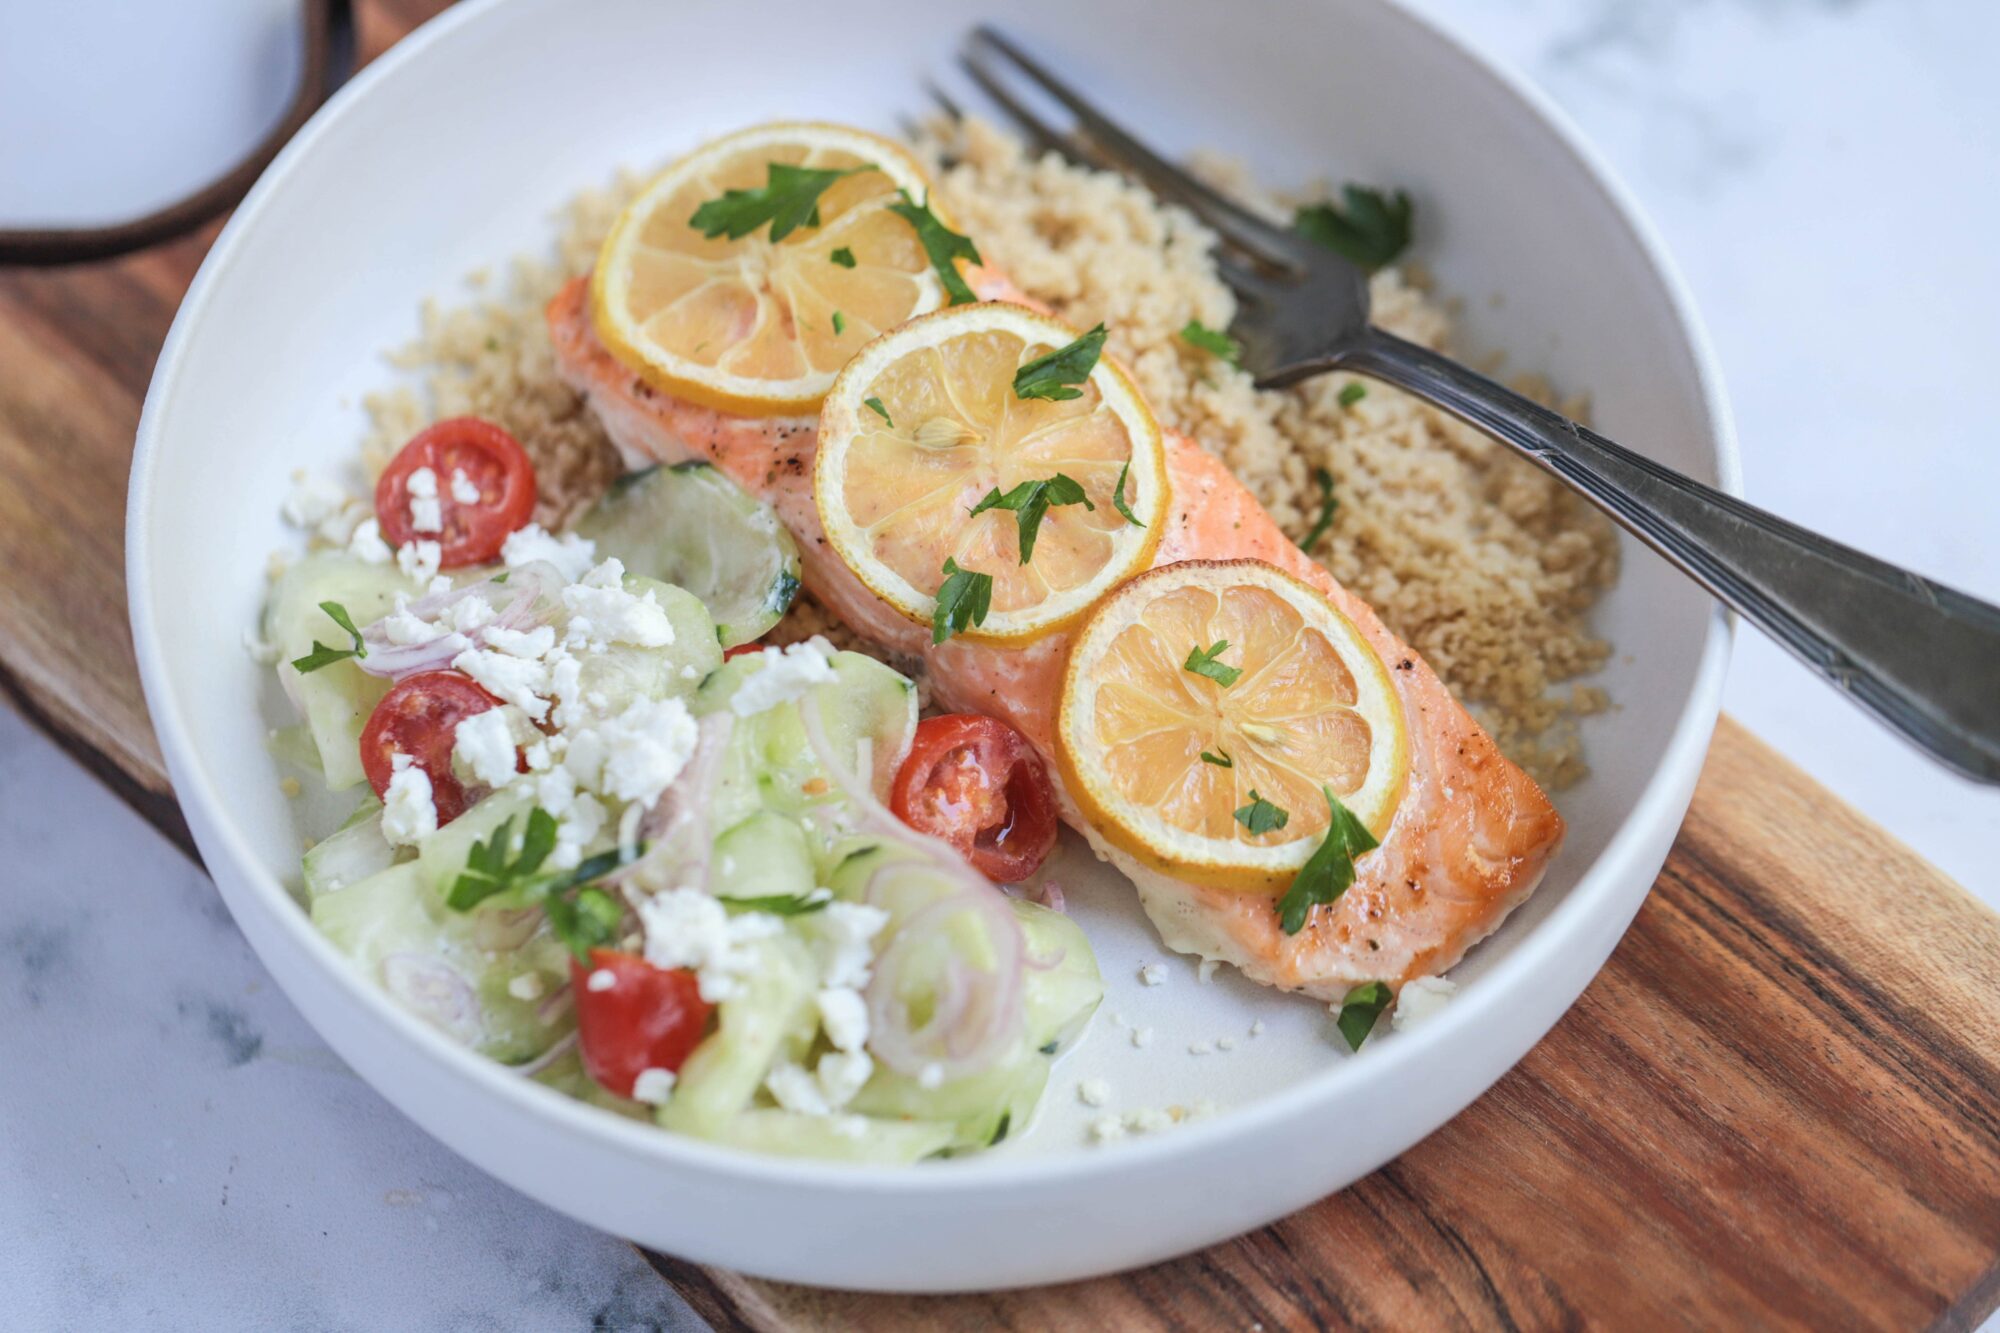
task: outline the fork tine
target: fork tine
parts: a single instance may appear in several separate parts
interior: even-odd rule
[[[1298,238],[1276,227],[1164,159],[1069,88],[992,27],[983,24],[974,30],[973,41],[996,53],[1073,114],[1101,154],[1138,177],[1153,190],[1186,206],[1225,239],[1270,265],[1285,268],[1302,267],[1305,253]],[[978,70],[974,57],[968,53],[967,68]],[[982,86],[992,87],[988,79],[981,78]]]
[[[1106,165],[1102,158],[1092,155],[1078,139],[1057,129],[1032,110],[980,64],[968,56],[961,56],[961,63],[967,73],[995,103],[1013,119],[1028,136],[1038,153],[1052,151],[1080,165],[1094,169],[1104,169]]]

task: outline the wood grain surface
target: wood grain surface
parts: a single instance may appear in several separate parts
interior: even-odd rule
[[[1356,1186],[1257,1233],[1194,1255],[1114,1278],[994,1295],[918,1298],[817,1292],[648,1257],[719,1328],[1456,1328],[1635,1327],[1972,1328],[2000,1301],[2000,918],[1725,718],[1684,830],[1637,923],[1580,1002],[1517,1068],[1446,1128]],[[120,515],[139,403],[172,314],[215,229],[142,255],[70,269],[0,272],[0,689],[190,852],[140,697],[124,609]],[[364,54],[377,53],[436,6],[413,1],[360,6]]]

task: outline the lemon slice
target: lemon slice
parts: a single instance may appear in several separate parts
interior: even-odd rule
[[[1408,745],[1403,709],[1388,670],[1352,622],[1312,587],[1259,560],[1173,563],[1133,579],[1100,604],[1076,638],[1066,670],[1057,729],[1057,758],[1070,791],[1091,823],[1120,848],[1156,869],[1194,882],[1252,892],[1282,892],[1325,837],[1330,818],[1323,785],[1379,837],[1386,833],[1405,783]],[[1213,663],[1207,676],[1187,669],[1191,652]],[[1285,816],[1280,828],[1271,809],[1252,809],[1259,798]]]
[[[947,296],[910,221],[888,210],[890,204],[927,198],[929,186],[916,159],[892,142],[856,129],[817,123],[775,123],[742,131],[707,144],[653,180],[619,215],[601,250],[592,277],[592,314],[597,335],[618,358],[663,391],[720,410],[757,417],[810,413],[851,355],[878,334],[944,304]],[[699,208],[733,190],[762,190],[772,165],[832,170],[874,166],[833,181],[817,198],[818,223],[787,228],[774,244],[768,222],[737,238],[707,237],[690,220]]]
[[[814,492],[823,527],[837,554],[871,590],[916,622],[930,623],[949,557],[958,568],[993,578],[990,613],[964,636],[992,643],[1036,638],[1076,620],[1112,587],[1146,566],[1162,531],[1168,500],[1161,428],[1122,369],[1100,357],[1073,399],[1019,398],[1014,377],[1025,364],[1077,341],[1078,332],[1051,318],[1006,303],[958,306],[911,322],[870,344],[840,374],[822,406]],[[1032,558],[1023,563],[1018,515],[1002,508],[971,514],[988,493],[1061,476],[1079,483],[1088,502],[1051,506],[1035,530]]]

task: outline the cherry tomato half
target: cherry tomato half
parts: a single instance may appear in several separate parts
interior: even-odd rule
[[[1058,833],[1057,803],[1045,764],[1021,734],[1003,722],[981,715],[959,714],[926,719],[917,728],[910,753],[897,774],[890,796],[893,812],[913,828],[942,838],[958,849],[980,873],[998,883],[1015,883],[1030,877],[1053,849]]]
[[[441,670],[411,675],[396,683],[377,704],[362,732],[360,747],[363,769],[377,796],[384,796],[393,775],[395,755],[406,754],[429,778],[439,827],[460,815],[469,803],[464,788],[454,775],[451,762],[458,722],[496,706],[501,702],[459,671]]]
[[[589,967],[572,961],[571,968],[582,1063],[592,1078],[613,1094],[630,1098],[640,1072],[654,1068],[677,1072],[705,1034],[713,1007],[700,997],[696,975],[687,969],[662,970],[635,955],[601,948],[591,950]],[[592,976],[606,972],[611,982],[600,990],[591,984]]]
[[[530,521],[537,496],[534,466],[523,448],[508,431],[480,418],[462,417],[438,422],[416,435],[401,449],[382,474],[376,489],[376,513],[384,539],[398,546],[415,539],[438,540],[441,549],[440,568],[450,569],[485,563],[498,558],[507,536]],[[427,467],[435,475],[441,530],[421,532],[415,528],[408,485],[410,474]],[[478,493],[477,499],[459,500],[453,480],[459,473]]]

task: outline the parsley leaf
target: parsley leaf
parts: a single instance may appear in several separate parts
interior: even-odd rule
[[[989,612],[994,582],[990,574],[961,569],[951,557],[947,557],[942,568],[947,577],[937,593],[932,621],[932,643],[937,645],[973,626],[983,625]]]
[[[950,298],[949,305],[976,303],[977,297],[954,262],[961,257],[977,265],[983,262],[973,242],[967,237],[950,230],[930,210],[927,203],[917,204],[905,195],[902,201],[888,206],[890,211],[910,222],[916,230],[919,239]]]
[[[485,842],[476,841],[468,854],[465,869],[459,874],[448,894],[447,903],[452,909],[465,912],[491,897],[511,889],[526,888],[556,844],[557,825],[555,818],[538,805],[527,817],[518,853],[512,853],[513,818],[504,819]]]
[[[1234,816],[1253,836],[1284,828],[1289,823],[1289,813],[1265,799],[1253,788],[1250,792],[1251,802],[1234,811]]]
[[[1371,832],[1326,787],[1322,788],[1332,816],[1326,837],[1302,869],[1278,904],[1282,928],[1287,935],[1295,935],[1303,928],[1313,906],[1335,903],[1355,881],[1354,858],[1379,846]]]
[[[991,509],[1013,511],[1016,516],[1020,564],[1029,564],[1041,523],[1051,506],[1080,504],[1093,513],[1095,506],[1088,498],[1081,484],[1065,474],[1057,473],[1051,478],[1021,482],[1003,495],[996,486],[969,511],[972,518]]]
[[[831,320],[833,331],[836,336],[843,334],[846,322],[843,313],[837,310],[832,313]]]
[[[830,262],[841,267],[851,269],[855,267],[857,261],[850,247],[841,247],[832,251],[829,256]]]
[[[1064,401],[1082,397],[1082,390],[1073,386],[1084,384],[1099,361],[1107,334],[1105,326],[1101,323],[1070,343],[1029,362],[1019,368],[1013,382],[1016,397],[1023,400],[1038,399]]]
[[[1314,479],[1321,491],[1321,510],[1312,528],[1298,543],[1301,549],[1309,552],[1331,528],[1338,504],[1333,489],[1333,480],[1329,471],[1325,467],[1314,468]]]
[[[863,401],[864,405],[876,413],[892,428],[894,424],[892,418],[879,397],[871,397]]]
[[[1352,1050],[1358,1051],[1392,997],[1387,985],[1380,981],[1371,981],[1351,989],[1344,997],[1337,1020],[1337,1026]]]
[[[350,615],[340,603],[328,601],[319,604],[321,610],[351,637],[353,647],[346,649],[334,649],[313,640],[311,652],[292,661],[291,665],[302,674],[309,673],[342,660],[366,658],[367,653],[362,634],[355,626]]]
[[[1128,477],[1130,464],[1129,460],[1122,466],[1113,496],[1113,504],[1115,509],[1132,524],[1144,528],[1146,525],[1136,517],[1125,498],[1125,487]]]
[[[1231,647],[1227,639],[1218,641],[1205,650],[1197,646],[1191,650],[1184,664],[1184,670],[1210,679],[1225,688],[1234,684],[1242,674],[1242,670],[1218,661],[1220,654]]]
[[[1223,768],[1233,768],[1233,760],[1224,750],[1214,755],[1204,749],[1200,754],[1200,759],[1204,762]]]
[[[1237,341],[1224,332],[1209,329],[1197,320],[1191,320],[1180,332],[1179,337],[1188,344],[1213,355],[1232,366],[1239,366],[1241,349]]]
[[[786,917],[809,914],[824,909],[833,899],[833,894],[823,891],[799,895],[785,894],[736,898],[717,895],[717,899],[727,910],[735,912],[754,912]]]
[[[1344,209],[1329,201],[1296,209],[1293,230],[1371,272],[1392,262],[1411,244],[1413,203],[1405,192],[1398,190],[1391,197],[1365,187],[1349,184],[1343,188]]]
[[[552,931],[581,965],[590,965],[590,950],[604,946],[613,939],[624,916],[624,909],[611,895],[601,888],[591,885],[580,888],[573,898],[553,894],[543,904]]]
[[[728,190],[719,198],[702,203],[688,221],[709,239],[724,235],[733,240],[751,234],[768,222],[771,242],[779,241],[801,226],[820,226],[819,199],[826,189],[843,177],[876,168],[871,163],[845,169],[808,168],[772,162],[766,164],[767,182],[761,188]]]
[[[1365,397],[1367,393],[1367,386],[1359,381],[1352,381],[1342,387],[1337,396],[1338,405],[1343,409],[1351,407]]]

